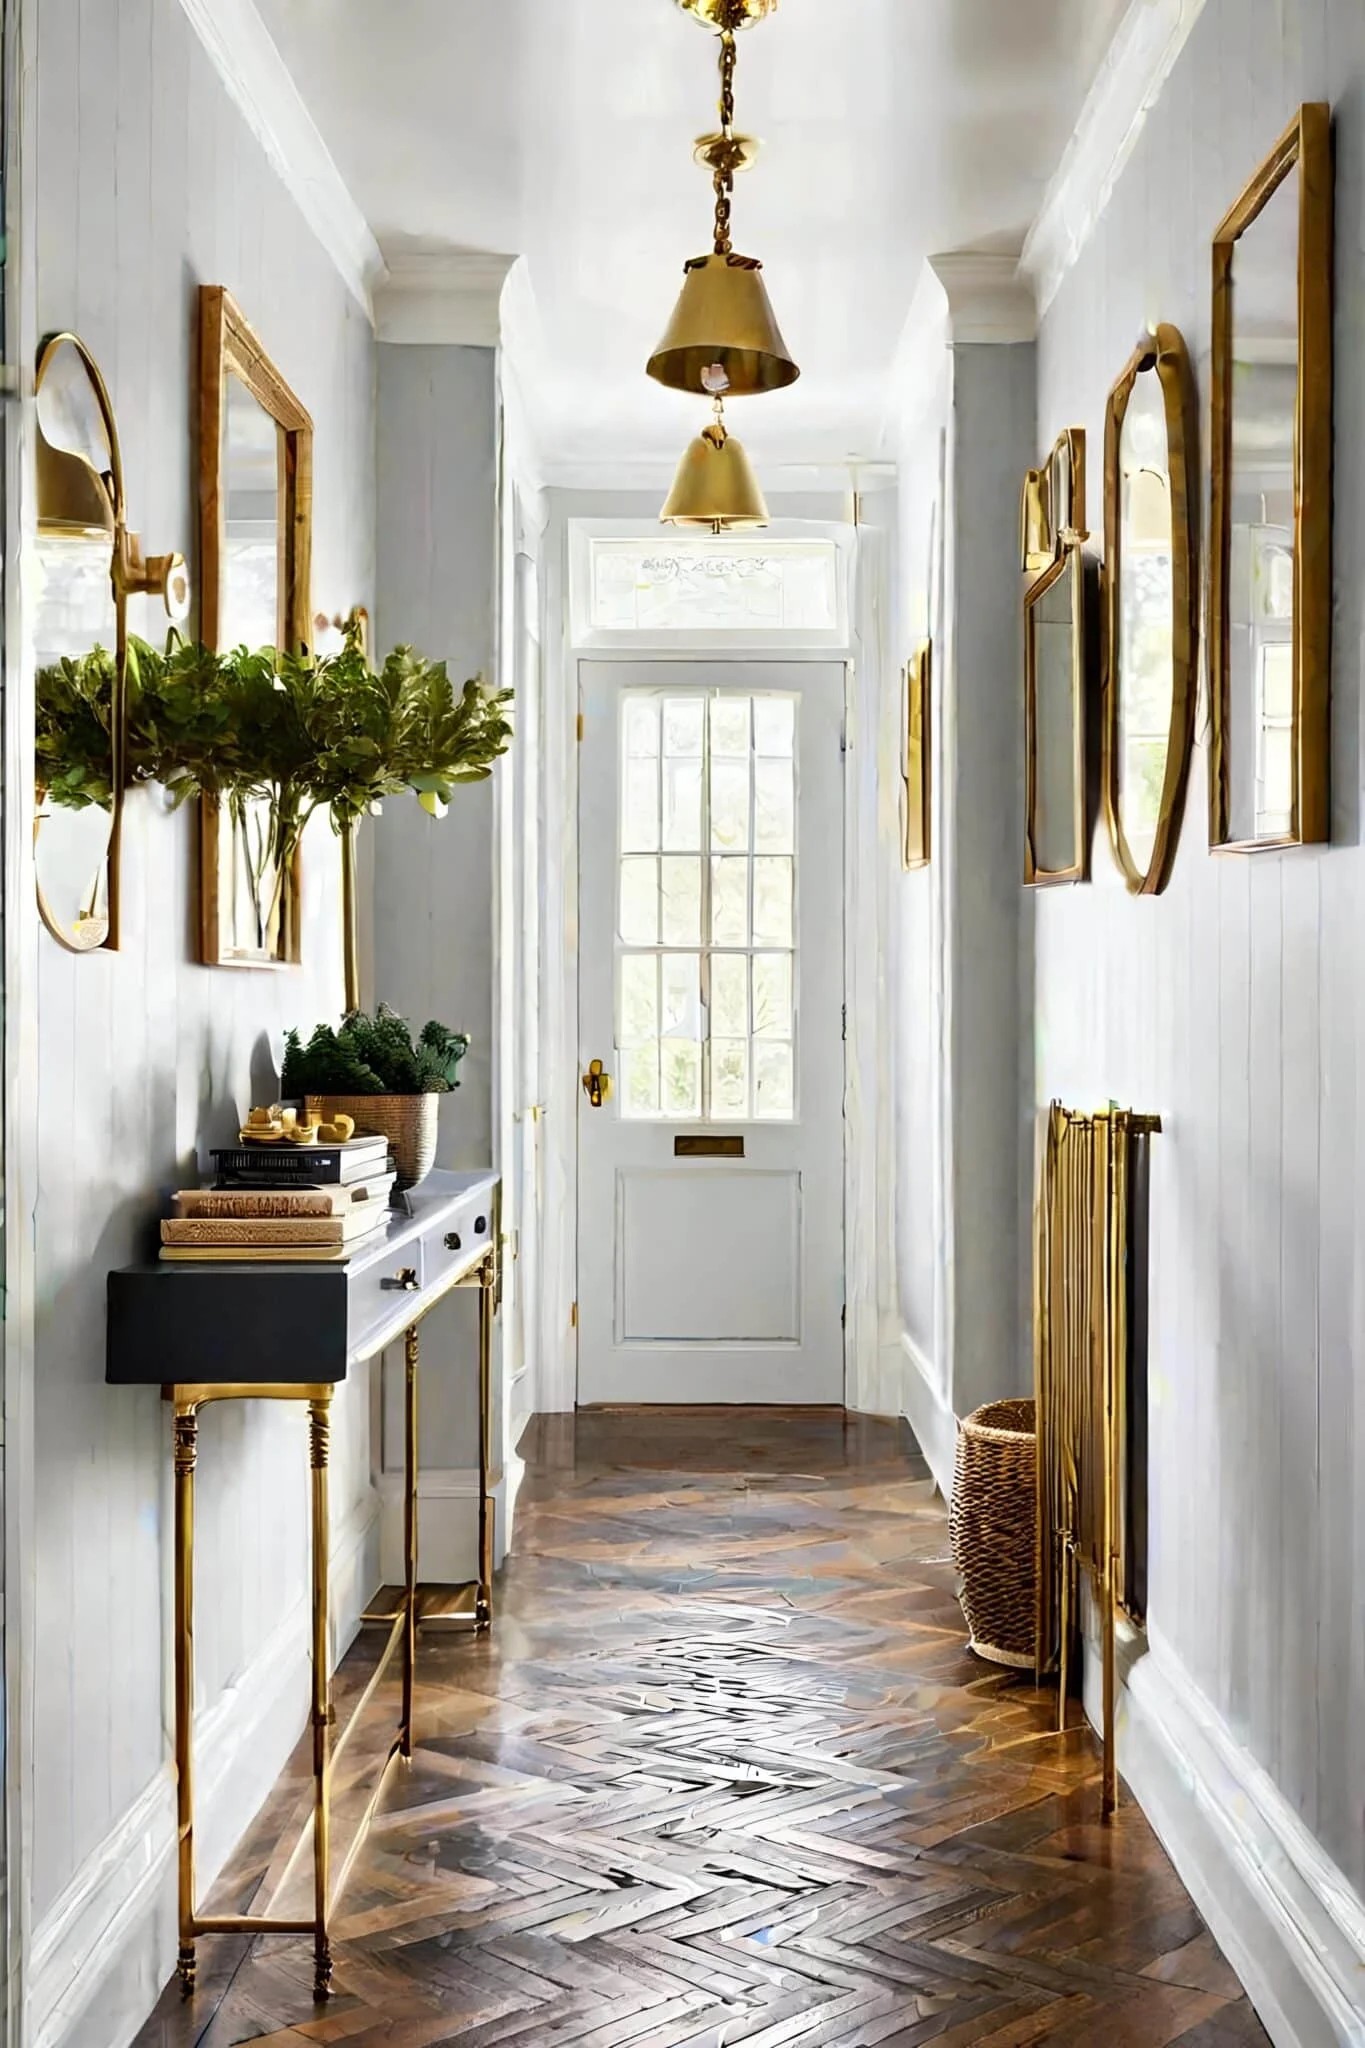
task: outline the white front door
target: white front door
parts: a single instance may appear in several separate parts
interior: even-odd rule
[[[579,1403],[837,1403],[843,1402],[843,783],[841,738],[845,676],[841,663],[583,662],[580,667],[580,1054],[584,1075],[597,1060],[611,1084],[599,1107],[580,1089],[578,1268]]]

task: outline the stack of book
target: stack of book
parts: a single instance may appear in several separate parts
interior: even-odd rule
[[[385,1228],[395,1178],[383,1135],[324,1145],[244,1144],[214,1151],[217,1179],[212,1185],[176,1193],[173,1215],[161,1224],[161,1259],[175,1261],[203,1260],[301,1262],[342,1261],[354,1255]]]

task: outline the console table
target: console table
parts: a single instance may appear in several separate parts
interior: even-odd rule
[[[173,1409],[175,1566],[175,1747],[178,1785],[179,1977],[184,1993],[194,1990],[197,1936],[211,1933],[313,1935],[316,1997],[328,1996],[332,1977],[329,1919],[395,1756],[411,1756],[417,1620],[417,1528],[419,1323],[435,1304],[457,1286],[478,1287],[479,1484],[478,1578],[464,1590],[464,1618],[477,1630],[491,1623],[492,1533],[488,1496],[491,1330],[499,1293],[497,1176],[435,1171],[391,1214],[385,1230],[345,1263],[160,1262],[121,1269],[108,1276],[107,1382],[156,1385]],[[308,1408],[312,1543],[313,1916],[307,1919],[200,1915],[195,1906],[193,1742],[193,1615],[194,1493],[200,1409],[224,1398],[303,1402]],[[346,1728],[334,1742],[328,1658],[330,1400],[338,1383],[401,1336],[405,1354],[405,1584],[396,1609],[362,1617],[388,1626],[388,1640]],[[329,1800],[331,1767],[402,1644],[402,1707],[398,1730],[335,1888],[330,1867]]]

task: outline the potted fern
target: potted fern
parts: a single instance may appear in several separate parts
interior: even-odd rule
[[[287,1032],[281,1080],[283,1098],[302,1101],[308,1113],[332,1121],[339,1112],[353,1119],[358,1134],[388,1137],[400,1188],[416,1187],[429,1173],[436,1157],[438,1096],[459,1085],[458,1067],[470,1044],[469,1037],[429,1020],[415,1040],[406,1021],[384,1003],[372,1017],[359,1009],[348,1013],[339,1028],[320,1023],[305,1044],[296,1028]]]

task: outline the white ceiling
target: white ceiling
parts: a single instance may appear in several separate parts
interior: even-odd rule
[[[627,457],[670,463],[706,409],[647,380],[642,367],[675,299],[684,259],[710,246],[708,176],[691,161],[691,139],[715,124],[717,42],[667,0],[258,0],[263,16],[332,154],[388,257],[466,249],[527,257],[540,340],[522,367],[546,453],[561,467]],[[731,421],[760,460],[819,462],[876,454],[892,361],[925,255],[951,249],[1018,249],[1126,0],[782,0],[777,15],[740,39],[736,125],[764,139],[761,161],[736,187],[735,247],[762,258],[775,310],[804,375],[790,390],[735,404]]]

